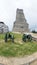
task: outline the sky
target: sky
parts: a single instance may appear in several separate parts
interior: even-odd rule
[[[34,29],[37,30],[37,0],[0,0],[0,21],[4,22],[7,26],[8,25],[10,32],[12,30],[14,21],[16,20],[16,10],[17,8],[22,9],[23,9],[24,15],[27,21],[27,22],[29,25],[30,30],[33,30],[31,29],[35,30]]]

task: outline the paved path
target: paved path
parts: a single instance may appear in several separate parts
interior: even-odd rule
[[[6,58],[8,57],[1,57],[0,55],[0,61],[1,65],[3,64],[4,65],[29,65],[26,63],[30,63],[36,60],[37,60],[37,52],[31,55],[26,57],[21,57],[23,58],[19,57],[21,58],[15,57]],[[37,64],[36,63],[36,65],[37,65]]]

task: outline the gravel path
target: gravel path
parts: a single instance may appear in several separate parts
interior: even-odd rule
[[[37,53],[35,53],[31,55],[26,57],[21,57],[23,58],[19,57],[21,58],[15,57],[6,58],[8,57],[1,57],[0,55],[0,65],[29,65],[26,63],[31,63],[35,61],[36,60],[37,62]],[[37,63],[35,64],[37,65]]]

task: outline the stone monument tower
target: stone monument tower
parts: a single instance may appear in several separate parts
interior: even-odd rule
[[[13,30],[13,32],[29,32],[29,27],[28,29],[29,26],[27,22],[26,21],[23,11],[23,9],[17,9],[16,14],[16,19],[14,23]]]

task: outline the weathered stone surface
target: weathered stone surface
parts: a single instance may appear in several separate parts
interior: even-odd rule
[[[3,23],[5,22],[0,22],[0,33],[5,33],[9,31],[9,30],[8,26]]]
[[[26,20],[24,16],[23,9],[17,9],[16,14],[16,21],[14,22],[13,31],[14,32],[29,32],[29,25],[26,21]]]

